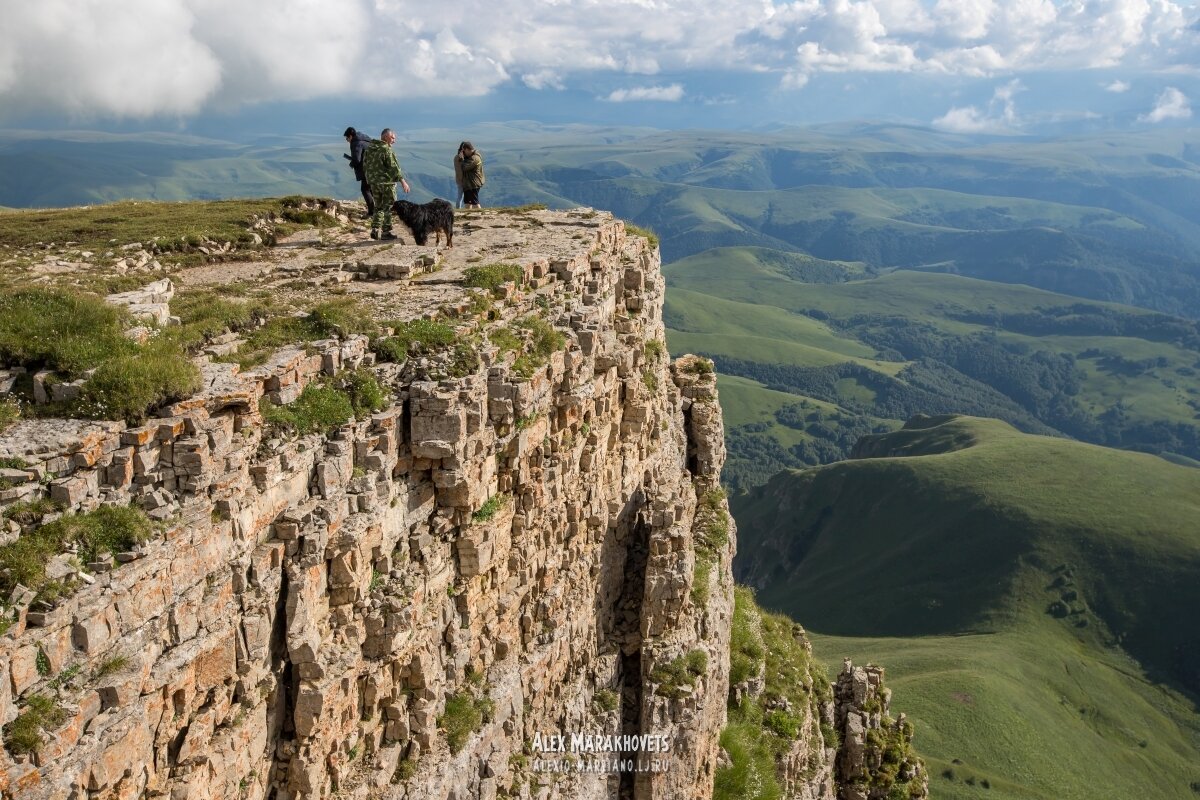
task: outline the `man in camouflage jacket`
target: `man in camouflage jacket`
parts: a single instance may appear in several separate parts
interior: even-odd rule
[[[373,140],[367,147],[363,157],[363,165],[366,179],[371,188],[375,209],[371,221],[371,239],[398,239],[392,232],[392,207],[396,197],[396,183],[399,182],[406,194],[410,192],[410,187],[404,178],[392,146],[396,139],[395,133],[390,129],[384,129],[379,140]]]

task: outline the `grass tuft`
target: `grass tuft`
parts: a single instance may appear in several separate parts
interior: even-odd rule
[[[668,698],[677,699],[688,695],[697,678],[707,672],[708,656],[703,650],[695,649],[664,664],[660,664],[651,671],[650,680],[655,684],[654,693]]]
[[[616,692],[606,689],[601,689],[594,693],[592,700],[593,705],[602,712],[611,712],[617,709],[620,703],[620,697]]]
[[[306,386],[299,398],[290,404],[278,406],[265,397],[260,404],[260,410],[267,425],[275,429],[301,435],[319,432],[325,433],[349,421],[354,415],[354,409],[347,394],[331,386],[314,381]]]
[[[17,403],[7,398],[0,401],[0,432],[2,432],[20,418],[20,409]]]
[[[507,504],[508,495],[502,493],[491,496],[472,516],[472,522],[479,523],[489,521]]]
[[[25,699],[25,710],[4,727],[5,743],[13,754],[30,754],[36,752],[44,742],[42,733],[52,731],[66,721],[67,715],[54,699],[41,694],[34,694]]]
[[[102,364],[83,386],[80,396],[68,406],[72,415],[92,419],[122,419],[131,424],[140,424],[152,409],[186,398],[199,389],[202,378],[198,369],[172,341],[153,341],[136,352],[119,356]]]
[[[391,402],[390,394],[380,385],[376,376],[370,369],[361,368],[340,373],[329,381],[330,385],[342,392],[348,397],[355,418],[362,420],[371,414],[385,409]]]
[[[626,222],[625,227],[627,234],[639,236],[646,238],[651,248],[657,248],[660,243],[658,235],[648,228],[644,228],[628,222]]]
[[[120,671],[126,667],[130,662],[129,657],[122,655],[117,655],[105,659],[97,666],[93,674],[93,678],[102,678]]]
[[[444,323],[425,320],[414,320],[392,324],[393,335],[377,339],[371,347],[381,361],[400,363],[404,362],[410,354],[427,354],[442,351],[454,344],[456,338],[455,329]]]
[[[471,734],[480,728],[486,719],[492,715],[494,708],[491,700],[486,697],[477,698],[469,691],[463,691],[454,694],[447,698],[445,711],[437,720],[439,726],[446,731],[447,740],[451,753],[456,754],[462,749]]]
[[[524,271],[519,265],[507,263],[495,263],[477,267],[470,267],[464,271],[464,286],[470,288],[484,288],[495,294],[502,284],[512,282],[519,284],[523,281]]]

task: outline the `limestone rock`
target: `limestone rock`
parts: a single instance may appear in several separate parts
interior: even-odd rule
[[[643,733],[670,737],[670,770],[629,778],[638,798],[705,797],[718,767],[727,696],[733,533],[717,549],[706,604],[690,599],[699,537],[698,494],[716,487],[725,454],[714,378],[693,360],[646,359],[646,341],[664,341],[659,254],[604,211],[484,211],[459,228],[453,252],[400,244],[349,260],[317,242],[328,232],[301,232],[246,269],[277,288],[294,281],[335,282],[386,321],[442,318],[453,309],[458,348],[423,351],[400,363],[377,363],[365,335],[343,335],[281,347],[250,370],[200,357],[201,389],[141,424],[22,419],[0,434],[0,455],[29,463],[0,498],[0,507],[27,497],[50,497],[74,514],[103,504],[135,505],[160,523],[148,543],[99,557],[84,576],[70,559],[56,559],[52,570],[79,585],[32,627],[26,626],[28,596],[0,645],[0,715],[10,719],[38,691],[72,711],[37,756],[25,762],[0,753],[0,772],[30,800],[64,797],[492,798],[520,784],[527,797],[615,798],[621,780],[602,773],[534,773],[521,757],[536,733]],[[302,435],[264,431],[260,404],[292,402],[314,381],[334,380],[350,369],[368,369],[387,390],[389,406],[333,429]],[[169,324],[173,281],[221,280],[232,265],[220,263],[107,298],[160,325]],[[461,275],[486,250],[518,264],[523,277],[486,311]],[[500,351],[491,341],[502,327],[528,338],[528,319],[543,318],[563,340],[550,356]],[[671,698],[649,691],[655,664],[694,652],[705,654],[705,668]],[[153,242],[120,253],[127,271],[153,270]],[[609,711],[592,701],[601,687],[619,698]],[[317,201],[310,209],[344,217],[341,204]],[[236,343],[225,335],[206,344],[211,356]]]

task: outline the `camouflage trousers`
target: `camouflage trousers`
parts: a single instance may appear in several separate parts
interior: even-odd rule
[[[382,233],[389,233],[392,229],[392,208],[396,198],[396,183],[391,183],[371,184],[371,190],[374,201],[374,213],[371,219],[371,230],[380,230],[382,225]]]

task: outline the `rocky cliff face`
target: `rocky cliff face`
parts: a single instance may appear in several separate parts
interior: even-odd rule
[[[313,233],[299,236],[261,262],[178,272],[175,285],[200,286],[240,276],[275,288],[336,286],[392,319],[445,318],[482,359],[464,370],[451,369],[444,354],[377,364],[365,337],[352,335],[282,347],[253,370],[202,358],[203,389],[142,425],[60,420],[21,420],[0,435],[0,457],[15,465],[0,489],[10,543],[63,515],[68,521],[104,505],[143,509],[159,526],[149,541],[87,563],[56,553],[51,563],[69,592],[45,602],[20,589],[4,600],[10,624],[0,640],[0,718],[6,723],[0,789],[9,798],[93,798],[685,798],[710,795],[728,691],[732,534],[714,536],[713,519],[728,519],[718,480],[724,454],[714,375],[701,359],[667,360],[660,313],[664,288],[657,251],[605,213],[533,211],[518,215],[484,211],[460,226],[455,249],[368,246]],[[288,404],[311,383],[367,369],[391,396],[385,408],[326,432],[296,436],[265,426],[260,403]],[[540,363],[524,361],[487,334],[532,317],[544,320],[566,340]],[[503,300],[489,311],[461,281],[466,267],[486,259],[518,264],[522,279],[499,288]],[[226,335],[209,351],[220,356],[238,341]],[[641,771],[601,765],[604,760],[630,761]]]

